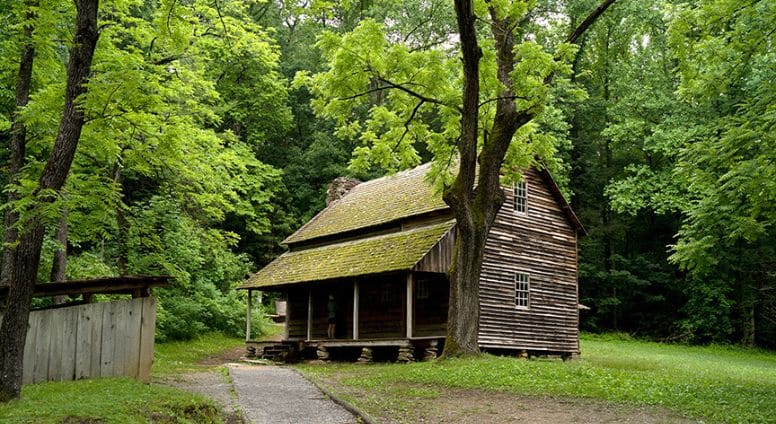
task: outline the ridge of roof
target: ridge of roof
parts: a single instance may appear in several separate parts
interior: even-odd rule
[[[398,221],[405,218],[442,210],[449,209],[448,205],[444,203],[441,193],[425,180],[431,164],[427,163],[414,168],[363,182],[355,186],[344,196],[330,204],[281,242],[288,245],[314,240]],[[571,225],[584,236],[586,231],[566,200],[546,166],[535,167],[545,181]]]
[[[330,204],[281,242],[288,245],[396,221],[408,217],[448,208],[441,196],[425,179],[431,163],[427,163],[414,168],[360,183],[351,189],[346,195]]]

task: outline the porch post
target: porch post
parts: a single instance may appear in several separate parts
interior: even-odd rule
[[[287,303],[286,311],[284,335],[283,339],[287,341],[290,337],[290,327],[289,323],[291,322],[292,316],[292,312],[289,306],[291,302],[290,302],[292,290],[284,292],[284,297]]]
[[[413,319],[414,315],[413,306],[413,290],[414,280],[413,275],[410,271],[407,276],[406,285],[406,328],[406,337],[409,338],[413,337]]]
[[[312,289],[311,286],[308,290],[308,300],[307,323],[307,340],[312,340],[312,316],[313,312],[312,293]]]
[[[247,307],[246,320],[246,333],[245,337],[246,341],[251,341],[251,332],[252,310],[252,290],[248,289]]]
[[[353,284],[353,327],[352,331],[354,340],[357,340],[359,336],[359,283],[356,279]]]

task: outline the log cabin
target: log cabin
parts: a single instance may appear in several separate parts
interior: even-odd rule
[[[268,357],[288,351],[305,352],[316,351],[319,358],[326,359],[335,350],[369,361],[376,350],[394,349],[397,360],[434,358],[445,340],[449,290],[448,273],[452,265],[456,222],[450,209],[427,180],[429,164],[396,174],[364,182],[339,178],[329,186],[327,207],[283,241],[289,250],[253,275],[239,288],[249,290],[247,341],[249,349]],[[505,188],[506,198],[487,239],[481,275],[479,342],[481,349],[525,355],[560,355],[564,358],[579,355],[579,321],[577,267],[577,236],[585,231],[548,171],[529,168],[515,186]],[[250,340],[251,292],[256,291],[279,292],[286,301],[286,328],[282,343],[264,344]]]

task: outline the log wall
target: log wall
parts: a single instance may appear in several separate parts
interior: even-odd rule
[[[486,243],[485,254],[480,283],[480,321],[479,342],[482,347],[518,349],[572,353],[579,353],[576,231],[572,228],[557,201],[536,170],[530,169],[525,173],[528,185],[527,212],[523,215],[513,209],[513,189],[505,190],[507,198],[498,215]],[[517,272],[530,274],[529,308],[521,309],[515,306],[515,276]]]
[[[308,296],[306,287],[296,287],[288,290],[286,296],[287,296],[286,317],[286,338],[290,340],[305,340],[307,335],[307,325],[306,323],[308,311]]]
[[[443,274],[416,274],[414,290],[414,319],[413,336],[417,337],[436,336],[440,336],[445,337],[449,298],[449,283],[447,277]]]
[[[371,279],[367,278],[361,281],[359,300],[359,339],[384,338],[401,338],[406,335],[405,320],[405,310],[406,276],[394,276],[392,277],[375,277]]]
[[[30,312],[23,362],[23,385],[48,381],[65,381],[89,378],[122,376],[135,378],[150,383],[150,374],[153,357],[156,307],[154,297],[89,304]]]

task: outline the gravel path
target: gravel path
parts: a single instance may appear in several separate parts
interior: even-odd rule
[[[315,386],[293,370],[276,366],[255,366],[239,364],[229,364],[228,368],[237,394],[237,401],[245,419],[254,424],[275,423],[304,424],[308,423],[333,424],[349,424],[357,422],[354,416],[327,397]]]

